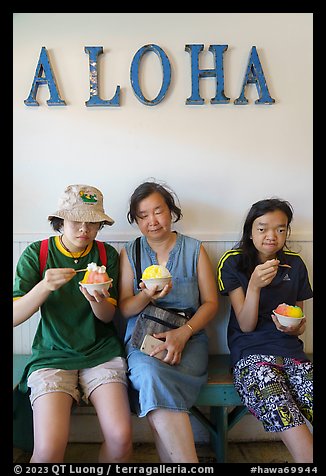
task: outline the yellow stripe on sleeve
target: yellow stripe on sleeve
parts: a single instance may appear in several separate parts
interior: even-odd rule
[[[225,288],[221,275],[221,271],[224,264],[224,263],[229,256],[240,254],[243,251],[241,250],[228,250],[221,257],[217,267],[217,276],[218,284],[220,291],[223,291]]]

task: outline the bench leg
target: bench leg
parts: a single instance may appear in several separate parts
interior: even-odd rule
[[[226,463],[227,461],[228,430],[228,411],[227,407],[211,407],[210,414],[211,421],[215,429],[215,431],[210,435],[211,443],[213,449],[215,453],[217,462],[220,463]]]

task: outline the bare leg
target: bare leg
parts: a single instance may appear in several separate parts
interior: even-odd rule
[[[34,448],[30,463],[58,463],[63,462],[69,435],[70,419],[70,415],[73,399],[69,394],[62,392],[52,392],[39,397],[34,401],[33,410],[34,434]]]
[[[198,463],[192,428],[188,414],[184,412],[177,412],[163,409],[159,409],[150,412],[147,416],[150,426],[152,430],[156,446],[161,462],[166,463]]]
[[[104,441],[100,449],[99,458],[99,462],[129,462],[132,452],[132,434],[130,410],[126,386],[121,383],[112,383],[114,382],[101,385],[92,392],[89,398],[96,409],[104,439]]]
[[[299,426],[285,430],[280,433],[280,437],[288,449],[291,454],[293,458],[295,463],[313,463],[313,437],[306,424],[304,424]]]

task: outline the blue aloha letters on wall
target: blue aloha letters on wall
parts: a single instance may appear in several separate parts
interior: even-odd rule
[[[194,105],[199,104],[204,104],[205,100],[199,96],[199,78],[216,77],[216,92],[215,97],[210,100],[211,104],[223,104],[227,103],[231,100],[225,96],[224,91],[223,53],[228,47],[228,45],[210,45],[209,50],[213,53],[215,65],[215,69],[199,69],[199,54],[204,48],[204,44],[191,44],[185,46],[185,50],[191,54],[191,58],[192,95],[186,100],[186,104]]]
[[[245,96],[245,87],[251,83],[255,84],[259,95],[259,99],[255,101],[255,104],[272,104],[276,101],[270,96],[265,78],[261,64],[258,55],[257,50],[255,46],[253,46],[251,52],[249,60],[245,77],[243,82],[242,89],[240,96],[234,102],[234,104],[239,105],[243,105],[248,104],[248,100]]]
[[[98,74],[98,70],[97,61],[98,55],[103,53],[103,47],[100,46],[96,47],[84,47],[85,52],[89,54],[89,68],[90,90],[90,96],[89,100],[85,102],[87,107],[110,106],[120,106],[120,87],[118,84],[114,97],[110,100],[104,100],[99,97]]]
[[[166,94],[170,84],[171,78],[171,67],[170,62],[166,54],[160,47],[156,45],[150,44],[143,47],[139,49],[135,55],[131,64],[130,75],[131,84],[134,92],[137,98],[141,102],[146,105],[155,105],[161,102],[164,98]],[[161,61],[162,68],[163,74],[163,79],[161,88],[157,96],[152,100],[146,99],[141,90],[139,82],[139,66],[143,55],[151,51],[157,54]]]
[[[65,101],[61,99],[60,95],[59,95],[54,74],[53,74],[50,62],[46,48],[42,47],[39,59],[33,81],[30,93],[28,97],[24,102],[27,106],[39,106],[39,104],[36,100],[37,91],[39,86],[45,84],[48,86],[50,93],[50,99],[46,101],[49,106],[60,105],[66,105]]]
[[[164,50],[155,44],[149,44],[140,48],[134,56],[131,64],[130,73],[131,86],[136,97],[143,105],[154,106],[160,103],[165,97],[171,83],[171,64]],[[186,99],[185,105],[202,105],[206,101],[200,96],[199,87],[199,79],[215,78],[216,88],[215,96],[209,100],[211,104],[226,104],[230,102],[230,98],[226,97],[224,93],[224,79],[223,56],[229,45],[210,45],[208,50],[212,53],[214,61],[214,69],[199,69],[199,55],[204,49],[204,44],[187,44],[184,49],[190,54],[191,64],[191,77],[192,83],[191,96]],[[38,89],[40,85],[48,85],[50,96],[46,103],[50,106],[66,106],[65,102],[60,96],[46,47],[42,47],[40,55],[29,96],[24,102],[26,106],[40,106],[36,99]],[[248,84],[252,84],[256,86],[259,98],[254,104],[274,104],[275,100],[270,96],[265,77],[256,47],[252,46],[250,55],[240,95],[234,102],[235,105],[245,105],[249,103],[244,93]],[[89,66],[90,98],[84,103],[88,107],[120,107],[120,86],[118,85],[112,99],[106,100],[100,97],[98,77],[98,56],[103,53],[103,46],[85,46],[84,50],[89,56]],[[143,56],[152,51],[159,57],[162,68],[162,85],[160,91],[154,99],[149,99],[144,96],[139,82],[139,67]]]

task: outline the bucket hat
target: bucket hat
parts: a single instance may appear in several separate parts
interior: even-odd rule
[[[105,214],[103,206],[103,196],[100,190],[92,186],[79,184],[67,186],[63,194],[60,198],[58,204],[58,210],[48,216],[48,220],[50,220],[54,217],[80,222],[103,222],[108,225],[112,225],[114,221],[112,218]]]

